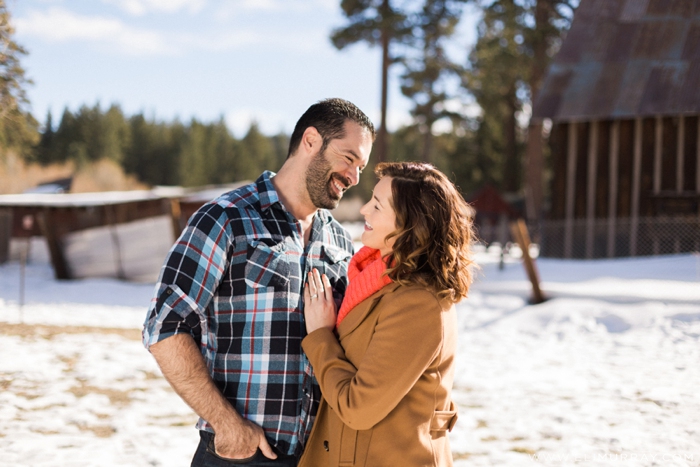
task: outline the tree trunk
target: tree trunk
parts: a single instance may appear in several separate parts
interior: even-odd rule
[[[429,121],[426,126],[426,130],[424,134],[423,149],[423,154],[422,158],[425,163],[431,163],[431,158],[433,137],[431,129],[433,122]]]
[[[517,122],[515,114],[517,110],[517,98],[514,88],[506,95],[508,109],[507,118],[503,127],[505,146],[503,190],[509,193],[513,193],[518,191],[519,187],[520,161],[517,146]]]
[[[531,119],[528,128],[526,152],[526,214],[529,220],[536,221],[541,218],[543,207],[543,172],[544,168],[542,148],[542,124]],[[535,7],[535,34],[533,46],[533,64],[529,83],[531,94],[532,113],[534,114],[536,101],[545,71],[548,64],[547,49],[547,40],[544,30],[547,28],[552,9],[551,0],[537,0]]]
[[[390,11],[389,0],[384,0],[381,8],[383,25],[381,34],[382,52],[382,72],[381,95],[381,120],[376,142],[376,148],[377,162],[385,162],[387,159],[387,154],[388,150],[386,121],[388,102],[388,71],[390,64],[389,46],[391,34],[388,23],[388,18]]]

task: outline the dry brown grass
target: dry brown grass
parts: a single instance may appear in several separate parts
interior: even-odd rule
[[[75,171],[73,164],[54,164],[45,167],[37,164],[26,164],[20,157],[10,151],[10,153],[0,154],[0,194],[5,194],[20,193],[41,183],[61,178],[70,177]]]
[[[74,177],[71,191],[76,193],[110,191],[140,190],[149,188],[144,184],[140,183],[134,176],[125,174],[123,170],[116,162],[109,160],[101,160],[83,167],[78,171]]]
[[[67,391],[79,398],[84,397],[90,394],[95,394],[104,395],[108,397],[112,405],[117,405],[124,406],[130,404],[132,400],[130,394],[131,391],[125,391],[108,388],[103,388],[87,384],[83,381],[79,381],[79,385],[71,388]]]
[[[141,332],[137,329],[109,328],[82,326],[63,326],[36,324],[20,324],[0,323],[0,335],[7,335],[16,336],[24,338],[29,337],[37,337],[51,340],[57,335],[66,334],[114,334],[132,340],[141,341]],[[71,363],[67,361],[63,362],[67,364]]]
[[[89,425],[81,423],[73,423],[79,430],[84,431],[89,431],[93,433],[98,437],[102,438],[106,438],[110,437],[116,433],[116,429],[114,427],[106,425]]]
[[[92,192],[132,190],[148,189],[147,185],[139,182],[134,176],[125,174],[123,170],[116,162],[109,160],[101,160],[78,168],[71,162],[63,164],[53,164],[46,166],[38,164],[28,164],[15,154],[11,152],[0,155],[0,194],[7,194],[20,193],[39,184],[62,178],[73,177],[71,192],[77,193]]]
[[[510,451],[529,455],[533,455],[537,453],[537,451],[533,449],[525,447],[515,447],[511,449],[510,450]]]

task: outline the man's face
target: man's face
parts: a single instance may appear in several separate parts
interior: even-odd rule
[[[356,123],[351,121],[345,121],[345,134],[343,138],[331,140],[325,150],[315,155],[306,170],[306,187],[312,202],[317,208],[333,209],[337,206],[345,191],[358,183],[360,173],[367,163],[372,145],[371,135],[367,130]]]

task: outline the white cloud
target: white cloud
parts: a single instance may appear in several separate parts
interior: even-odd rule
[[[322,30],[310,31],[303,35],[281,32],[238,28],[225,32],[212,32],[203,34],[185,33],[173,33],[133,27],[115,17],[81,15],[56,6],[46,11],[31,10],[26,16],[16,19],[18,33],[38,37],[48,42],[87,42],[97,45],[110,47],[125,55],[175,55],[195,51],[205,51],[224,52],[248,46],[270,46],[290,48],[296,51],[314,52],[323,46],[325,37]]]
[[[49,42],[88,41],[114,47],[121,52],[130,55],[170,54],[174,52],[168,41],[158,32],[130,27],[117,19],[108,17],[80,15],[60,8],[52,8],[45,12],[31,10],[26,17],[17,18],[16,23],[18,33],[39,37]]]
[[[172,38],[172,42],[179,44],[180,50],[197,50],[219,52],[224,52],[241,48],[247,46],[272,46],[278,49],[283,48],[290,49],[296,52],[319,52],[324,44],[321,30],[302,35],[291,33],[278,32],[267,30],[257,30],[237,28],[232,31],[222,33],[198,34],[181,34]]]
[[[334,11],[338,8],[338,4],[337,0],[307,0],[303,1],[285,0],[220,0],[215,15],[218,19],[224,21],[245,12],[258,11],[262,11],[270,13],[277,13],[307,11],[320,9],[327,11]]]
[[[136,16],[142,16],[148,13],[173,13],[185,10],[191,13],[198,13],[205,5],[207,0],[102,0],[104,3],[113,4],[130,14]]]
[[[247,45],[260,44],[268,41],[268,37],[263,34],[256,32],[242,30],[240,31],[230,32],[221,34],[207,35],[186,34],[179,37],[183,47],[189,49],[221,52],[242,47]]]

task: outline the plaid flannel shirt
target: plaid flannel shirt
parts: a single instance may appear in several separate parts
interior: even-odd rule
[[[311,367],[302,350],[301,343],[305,333],[302,296],[306,273],[315,267],[327,275],[332,283],[336,301],[340,302],[347,286],[347,266],[353,251],[353,244],[348,234],[326,210],[319,210],[314,218],[310,240],[305,248],[299,223],[284,209],[270,180],[275,173],[265,172],[254,183],[225,194],[201,207],[192,217],[166,258],[144,326],[143,343],[147,347],[177,333],[189,333],[199,345],[213,380],[224,395],[242,416],[261,426],[272,444],[284,453],[299,455],[310,432],[320,399],[320,392]],[[213,429],[201,418],[196,427],[209,431]]]

